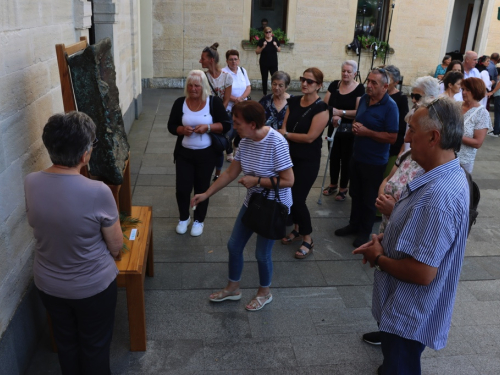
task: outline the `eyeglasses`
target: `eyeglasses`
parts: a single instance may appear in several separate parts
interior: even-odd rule
[[[209,54],[211,58],[215,58],[215,57],[210,47],[209,48],[208,46],[204,48],[202,52],[205,52]]]
[[[387,83],[390,83],[390,78],[386,69],[382,68],[375,68],[372,70],[375,70],[381,73],[386,76]]]
[[[412,99],[415,99],[418,103],[422,97],[422,95],[421,94],[411,93],[410,95]]]
[[[98,142],[98,140],[99,139],[95,138],[92,143],[92,148],[95,148]]]
[[[439,114],[434,106],[442,98],[439,98],[435,99],[427,105],[424,106],[428,109],[431,107],[433,108],[435,112],[439,122],[440,122],[441,126],[444,127],[444,125],[439,115]]]
[[[286,86],[282,83],[278,83],[274,82],[271,84],[273,88],[274,87],[284,88]]]
[[[304,77],[300,77],[299,80],[300,78],[301,83],[307,82],[308,85],[313,85],[311,84],[315,83],[319,85],[319,82],[316,81],[311,79],[308,79]]]
[[[233,62],[237,61],[240,59],[238,58],[231,58],[229,59],[228,60],[228,61]]]
[[[267,31],[264,33],[268,34],[273,32],[272,31]]]

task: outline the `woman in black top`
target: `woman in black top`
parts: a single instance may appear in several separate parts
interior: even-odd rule
[[[273,36],[271,27],[265,27],[264,30],[265,38],[258,41],[258,45],[255,52],[261,55],[259,61],[262,79],[262,87],[264,96],[267,95],[267,83],[268,71],[272,76],[278,69],[278,61],[277,52],[280,52],[280,44],[276,37]]]
[[[352,132],[352,122],[355,117],[360,97],[365,93],[364,86],[358,83],[354,80],[357,70],[357,63],[351,59],[342,63],[342,79],[334,81],[330,84],[328,91],[324,98],[325,101],[331,109],[331,121],[329,127],[328,134],[332,135],[334,126],[338,128],[334,138],[330,160],[330,174],[331,182],[329,186],[323,191],[323,195],[329,196],[335,193],[338,188],[338,193],[335,198],[336,201],[345,201],[348,189],[350,161],[353,149],[354,135]],[[340,189],[338,185],[339,172],[340,174]]]
[[[303,96],[298,96],[287,99],[288,107],[282,127],[279,131],[289,142],[289,150],[293,165],[295,180],[292,190],[293,204],[291,208],[291,214],[295,229],[286,237],[281,240],[282,244],[288,244],[303,237],[303,242],[294,256],[299,259],[305,258],[312,253],[313,247],[311,218],[306,203],[306,198],[319,172],[322,142],[321,136],[328,120],[327,104],[322,101],[318,94],[323,82],[323,73],[317,68],[309,68],[304,71],[303,75],[300,79]]]

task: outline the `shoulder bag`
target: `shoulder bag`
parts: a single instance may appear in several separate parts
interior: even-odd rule
[[[239,68],[241,71],[243,75],[244,77],[245,75],[244,70],[240,67]],[[246,99],[247,100],[251,100],[251,96],[249,94]]]
[[[258,193],[253,193],[250,198],[247,209],[242,218],[242,222],[256,233],[267,239],[277,240],[286,236],[286,222],[288,215],[288,207],[281,202],[279,195],[279,181],[280,177],[278,175],[276,185],[272,176],[270,179],[275,195],[274,199],[268,199],[270,189],[265,189]]]
[[[221,153],[228,149],[229,145],[230,145],[230,141],[227,136],[227,133],[222,133],[222,134],[211,132],[209,134],[211,138],[212,142],[212,146],[216,152]],[[211,115],[212,113],[212,103],[213,101],[211,95],[209,98],[210,110]]]

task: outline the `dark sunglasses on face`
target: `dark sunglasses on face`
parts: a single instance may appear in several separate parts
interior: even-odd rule
[[[411,93],[410,95],[412,99],[415,99],[417,101],[421,101],[419,100],[423,97],[422,96],[421,94]]]
[[[304,77],[300,77],[299,80],[300,78],[301,83],[307,82],[308,85],[312,85],[313,83],[320,84],[316,81],[311,79],[308,79]]]
[[[272,33],[272,31],[267,31],[264,33],[269,34],[267,33]]]

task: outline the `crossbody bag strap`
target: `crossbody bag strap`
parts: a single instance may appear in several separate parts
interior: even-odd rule
[[[210,87],[211,87],[211,89],[215,96],[219,97],[219,96],[215,90],[214,89],[213,85],[211,83],[209,77],[208,79],[208,74],[205,72],[206,77]]]
[[[301,119],[303,119],[312,109],[320,100],[321,102],[321,98],[318,98],[313,104],[313,105],[309,107],[299,119],[296,123],[291,133],[294,133],[297,126]],[[299,104],[300,106],[300,101]]]
[[[471,113],[467,120],[467,122],[471,121],[472,118],[475,114],[482,106],[481,104],[480,106],[475,108],[474,112]]]

